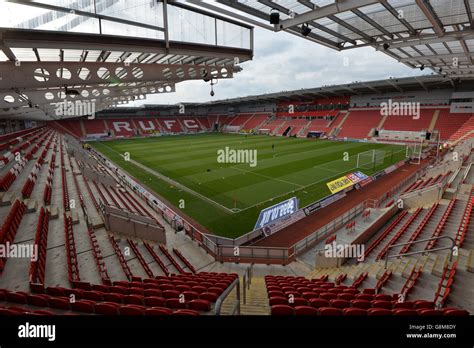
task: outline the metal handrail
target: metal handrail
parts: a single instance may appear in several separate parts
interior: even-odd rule
[[[220,315],[221,308],[223,303],[225,300],[233,290],[235,287],[237,291],[236,297],[236,301],[232,310],[231,315],[240,315],[240,281],[238,277],[229,285],[229,286],[218,298],[215,304],[214,310],[214,314],[216,315]]]
[[[385,270],[387,267],[389,257],[390,258],[397,258],[397,257],[410,255],[430,253],[431,252],[449,249],[453,250],[455,246],[455,242],[454,239],[448,236],[437,236],[439,237],[434,237],[420,240],[403,243],[392,245],[387,248],[387,252],[385,258]],[[450,247],[441,247],[433,249],[417,251],[413,252],[396,254],[397,255],[388,255],[390,254],[389,250],[395,247],[409,245],[434,240],[438,240],[440,239],[447,239],[451,240],[452,244]],[[450,257],[449,260],[451,261],[452,257],[452,253],[450,253]]]

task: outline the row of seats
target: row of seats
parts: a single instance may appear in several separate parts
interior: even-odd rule
[[[423,210],[422,208],[418,208],[409,218],[405,223],[396,233],[392,238],[384,247],[377,256],[375,260],[379,260],[383,258],[389,250],[390,246],[394,245],[407,230],[422,211]]]
[[[406,243],[411,243],[415,241],[423,231],[425,228],[428,222],[439,206],[439,203],[435,203],[430,209],[416,229],[412,234]],[[402,253],[406,253],[409,251],[413,244],[405,244],[401,249],[399,253],[404,254]]]
[[[388,281],[392,276],[392,271],[390,270],[385,270],[385,271],[383,274],[379,279],[376,284],[375,289],[376,293],[379,293],[380,291],[383,287]]]
[[[112,246],[119,260],[120,265],[126,276],[128,280],[132,280],[133,275],[131,270],[127,263],[123,254],[115,239],[112,234],[108,234],[109,239]]]
[[[470,314],[466,311],[452,308],[448,308],[443,310],[427,309],[417,309],[419,310],[401,308],[397,309],[369,308],[371,309],[357,308],[346,308],[342,309],[331,307],[326,307],[316,308],[308,306],[297,306],[294,308],[287,305],[276,305],[271,307],[271,315],[287,316],[296,315],[314,316],[318,315],[325,316],[389,316],[393,315],[398,316],[467,316]]]
[[[357,288],[361,285],[368,276],[368,272],[362,272],[354,281],[352,284],[352,287]]]
[[[90,242],[92,246],[92,250],[94,258],[95,261],[103,284],[111,285],[111,280],[108,274],[104,259],[103,258],[101,250],[96,237],[94,229],[89,224],[88,229],[88,234]]]
[[[48,171],[48,175],[46,181],[45,187],[43,193],[43,201],[45,206],[47,206],[51,204],[52,191],[52,186],[54,174],[56,157],[57,145],[56,143],[53,148],[53,153],[51,158],[49,167]]]
[[[173,247],[173,251],[176,256],[183,262],[190,271],[192,273],[197,273],[194,267],[185,257],[178,249],[174,248]]]
[[[450,201],[446,210],[438,224],[432,235],[432,238],[440,236],[448,219],[449,219],[451,212],[459,200],[455,199],[454,199]],[[437,239],[433,239],[428,242],[425,248],[425,250],[429,250],[433,248],[436,244],[437,243]]]
[[[26,210],[26,206],[24,203],[17,199],[14,203],[2,225],[0,231],[0,245],[6,245],[12,243],[14,240],[19,227],[23,216]],[[4,257],[0,257],[0,275],[2,274],[7,260],[8,259]]]
[[[64,213],[63,215],[64,219],[65,241],[66,252],[68,273],[68,278],[71,283],[74,281],[80,281],[79,267],[78,262],[74,236],[73,231],[72,217]]]
[[[458,262],[456,261],[451,264],[449,262],[445,265],[437,290],[435,294],[434,302],[439,304],[444,305],[450,294],[457,268]]]
[[[451,315],[468,315],[467,311],[451,308],[440,311],[435,310],[435,301],[420,300],[414,301],[407,301],[396,294],[384,294],[376,293],[379,284],[373,289],[365,289],[361,292],[353,286],[338,285],[319,279],[308,280],[303,277],[285,276],[266,276],[265,281],[272,314],[279,315],[375,315],[430,315],[444,314]],[[391,274],[387,272],[382,277],[386,283]],[[401,292],[406,294],[406,285]],[[455,270],[455,264],[452,269]]]
[[[60,147],[61,165],[62,185],[63,206],[66,213],[70,211],[70,204],[68,187],[66,175],[65,164],[64,157],[63,146],[61,143]]]
[[[400,238],[400,237],[404,235],[407,230],[415,220],[422,211],[423,210],[422,208],[418,208],[408,219],[392,238],[383,248],[378,254],[376,259],[379,260],[383,259],[383,258],[387,253],[391,246],[395,244]]]
[[[159,247],[161,251],[169,260],[173,265],[177,271],[181,274],[185,273],[185,272],[182,268],[171,255],[163,244],[160,244]]]
[[[364,255],[364,259],[367,258],[370,253],[388,236],[405,217],[408,213],[408,211],[404,209],[398,216],[377,238],[373,243],[371,243],[369,247],[365,250]]]
[[[91,296],[88,300],[87,296],[77,297],[76,293],[72,293],[68,296],[59,297],[46,294],[29,294],[22,292],[13,292],[6,290],[0,289],[0,301],[44,308],[50,308],[54,310],[60,310],[62,315],[65,313],[61,311],[70,311],[82,313],[106,315],[142,315],[146,314],[163,315],[175,314],[190,315],[199,315],[201,312],[210,311],[210,303],[204,300],[192,300],[186,303],[182,303],[179,299],[158,299],[148,298],[143,301],[137,300],[138,296],[132,295],[124,296],[123,302],[116,302],[97,300]],[[29,308],[24,308],[24,311],[19,311],[22,315],[34,310]],[[43,313],[48,315],[55,313]],[[180,309],[180,313],[175,312]],[[109,296],[112,299],[116,299]]]
[[[126,239],[131,248],[135,254],[138,260],[148,277],[152,278],[155,276],[154,275],[151,269],[141,253],[138,248],[134,241],[130,239]]]
[[[472,188],[469,197],[468,202],[466,206],[457,232],[455,238],[455,245],[460,248],[462,245],[464,241],[471,219],[474,199],[474,188]]]
[[[38,143],[34,145],[32,149],[23,157],[0,179],[0,191],[7,191],[15,181],[18,176],[22,170],[37,151],[40,146],[39,144],[43,142],[47,134],[45,131],[45,133],[39,134],[34,137],[34,139],[31,139],[27,146],[31,143],[36,140],[38,141]],[[43,137],[38,140],[37,139],[43,135]]]
[[[35,239],[35,245],[37,245],[38,251],[37,259],[32,261],[30,267],[29,282],[37,284],[44,284],[45,278],[46,259],[47,249],[47,243],[49,226],[50,214],[49,210],[45,209],[41,207],[36,230]]]
[[[422,273],[423,269],[423,267],[418,267],[417,269],[415,266],[404,284],[400,293],[400,295],[404,300],[408,299],[408,297],[411,291],[415,285],[417,280],[418,280]]]
[[[168,276],[172,273],[169,270],[158,255],[156,253],[151,245],[144,241],[143,244],[154,260],[158,265],[162,271],[163,271],[166,276]]]

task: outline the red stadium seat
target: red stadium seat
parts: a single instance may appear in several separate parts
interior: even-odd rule
[[[206,312],[210,310],[210,303],[207,301],[200,299],[196,299],[189,302],[188,307],[190,309],[198,311]]]
[[[329,307],[321,307],[323,308],[319,308],[318,313],[319,311],[319,315],[326,316],[339,316],[343,315],[343,311],[341,309]]]
[[[218,297],[217,295],[213,293],[206,292],[201,294],[200,294],[199,298],[202,299],[206,300],[212,303],[216,302]]]
[[[392,296],[385,294],[376,294],[373,299],[374,300],[390,301],[392,300]]]
[[[417,300],[419,301],[415,301],[413,307],[415,309],[433,309],[434,307],[434,302],[430,301],[422,300]]]
[[[144,298],[144,302],[146,306],[155,307],[164,307],[165,305],[165,299],[161,297],[158,297],[152,296],[150,297],[146,297]]]
[[[82,312],[87,313],[94,313],[94,304],[92,301],[84,300],[78,300],[78,301],[71,303],[71,309],[74,311]]]
[[[379,308],[371,308],[367,310],[367,314],[370,316],[390,316],[393,314],[391,310]]]
[[[469,312],[467,310],[455,309],[451,308],[447,308],[443,310],[443,315],[448,316],[469,316]]]
[[[94,305],[94,309],[95,313],[99,314],[108,315],[118,315],[119,313],[118,308],[120,307],[112,303],[98,303]]]
[[[349,308],[351,305],[350,301],[339,299],[334,299],[330,301],[331,307],[342,309],[347,308]]]
[[[199,316],[199,312],[193,310],[185,309],[180,309],[176,311],[171,315],[186,316]]]
[[[170,315],[174,312],[171,309],[162,307],[156,307],[152,308],[149,308],[145,310],[145,315]]]
[[[368,314],[366,309],[356,308],[344,308],[343,311],[343,315],[348,316],[365,316]]]
[[[403,302],[395,302],[393,305],[393,309],[412,309],[414,305],[414,303],[410,301],[407,301]]]
[[[178,291],[174,290],[165,290],[163,291],[162,292],[162,297],[166,299],[171,298],[179,298],[180,294]]]
[[[186,304],[185,302],[181,302],[180,299],[174,298],[170,298],[165,300],[166,307],[170,308],[179,309],[184,309],[186,308]]]
[[[271,306],[271,315],[283,316],[294,315],[294,311],[293,307],[286,305],[273,305],[275,306]]]
[[[313,316],[318,314],[318,310],[316,308],[308,306],[296,306],[294,309],[294,314],[297,315],[313,315]]]
[[[374,300],[370,303],[372,304],[372,308],[379,308],[388,309],[392,309],[392,302],[383,300]]]
[[[328,300],[321,299],[319,298],[315,298],[317,299],[313,299],[309,300],[311,306],[315,308],[328,307],[329,307],[330,304]]]
[[[360,299],[356,299],[351,301],[351,306],[355,308],[366,309],[372,308],[371,307],[371,302],[367,300]]]
[[[417,316],[418,314],[416,310],[403,308],[393,309],[393,314],[397,316]]]
[[[109,302],[119,303],[123,303],[123,295],[115,293],[105,293],[103,296],[103,300]]]
[[[125,304],[139,305],[143,305],[144,301],[144,297],[139,295],[126,295],[122,297]]]
[[[337,295],[333,293],[325,292],[327,293],[322,293],[320,294],[320,298],[323,299],[328,300],[328,301],[333,299],[337,299]]]
[[[27,302],[30,306],[31,305],[42,307],[48,307],[49,305],[47,298],[43,297],[45,296],[38,295],[34,295],[30,294],[28,295],[27,296]]]
[[[439,316],[443,315],[443,312],[438,310],[433,309],[421,308],[416,310],[419,316]]]
[[[50,307],[65,310],[69,310],[71,309],[71,305],[69,299],[67,298],[59,298],[53,297],[48,300]]]
[[[136,306],[123,306],[119,307],[119,313],[120,315],[135,316],[145,315],[145,310]]]

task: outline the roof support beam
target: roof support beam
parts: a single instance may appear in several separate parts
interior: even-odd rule
[[[466,13],[468,17],[471,27],[472,28],[474,28],[474,20],[472,14],[471,8],[469,2],[469,0],[464,0],[464,5],[466,9]]]
[[[412,35],[416,35],[416,31],[401,15],[400,17],[400,13],[396,10],[389,4],[387,0],[381,0],[381,4],[401,23],[405,26]]]
[[[295,18],[290,18],[281,22],[277,29],[278,30],[282,30],[305,23],[340,13],[342,12],[349,11],[380,2],[376,0],[338,0],[334,3],[329,5],[323,6],[319,8],[294,17]]]
[[[387,79],[387,82],[391,85],[397,90],[400,92],[404,92],[402,88],[401,89],[398,85],[397,86],[395,82],[393,82],[393,79]]]
[[[420,79],[419,77],[415,76],[415,79],[422,88],[426,91],[428,91],[427,87],[425,85]]]
[[[385,43],[390,45],[390,48],[410,47],[414,46],[439,43],[456,41],[464,39],[465,40],[474,39],[474,29],[467,29],[469,30],[457,31],[453,32],[445,33],[443,37],[439,37],[435,34],[431,34],[415,36],[412,36],[400,39],[389,40],[385,40],[377,42],[377,49],[382,50]],[[369,44],[364,45],[359,45],[355,47],[351,46],[345,47],[342,49],[350,49],[358,47],[369,46],[373,46]]]
[[[441,37],[445,34],[445,30],[443,25],[441,21],[428,0],[416,0],[416,3],[420,9],[422,11],[433,27],[434,30],[439,37]]]
[[[465,55],[461,53],[457,54],[441,54],[437,55],[421,56],[415,56],[407,58],[404,58],[400,59],[400,62],[425,61],[432,60],[450,59],[457,58],[460,59],[458,60],[465,59],[465,56],[468,57],[468,60],[472,61],[472,57],[474,56],[474,51],[473,53],[467,52]]]

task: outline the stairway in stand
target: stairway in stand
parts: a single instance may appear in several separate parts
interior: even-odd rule
[[[240,307],[241,315],[268,315],[270,311],[264,278],[252,278],[250,288],[246,290],[246,302],[244,305],[243,288],[243,278],[240,276],[241,296],[241,300]],[[224,302],[221,311],[221,315],[229,315],[232,310],[236,297],[234,289]]]

